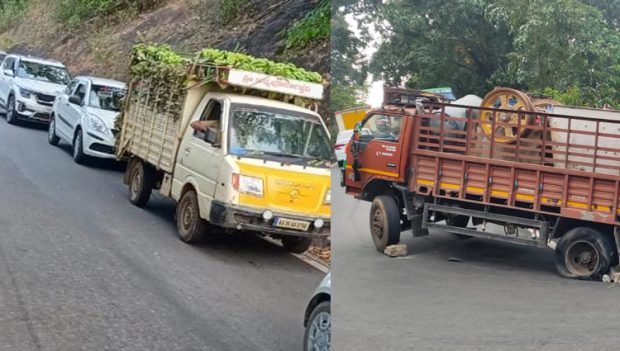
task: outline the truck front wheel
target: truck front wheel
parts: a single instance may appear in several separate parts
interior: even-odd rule
[[[152,189],[155,184],[155,177],[154,172],[148,169],[144,163],[138,160],[130,162],[129,187],[129,196],[130,202],[139,207],[144,207],[150,199]]]
[[[557,272],[564,278],[589,279],[593,279],[598,278],[607,273],[611,265],[617,261],[617,256],[612,238],[595,229],[586,227],[579,227],[571,230],[564,234],[557,245],[555,255]]]
[[[283,247],[289,252],[300,254],[308,250],[312,242],[312,238],[295,237],[285,236],[281,238]]]
[[[208,229],[208,223],[200,217],[197,194],[194,190],[188,190],[183,195],[177,206],[176,219],[179,238],[186,243],[195,243],[201,241]]]
[[[383,195],[375,198],[372,204],[370,214],[370,229],[372,238],[375,246],[378,251],[383,252],[387,246],[397,244],[400,240],[400,233],[401,229],[400,218],[400,211],[395,199],[393,197]]]

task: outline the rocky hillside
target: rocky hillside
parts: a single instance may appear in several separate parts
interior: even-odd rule
[[[127,80],[128,52],[132,45],[139,41],[147,41],[170,44],[177,50],[193,52],[205,47],[235,50],[280,61],[289,61],[308,69],[320,72],[327,78],[329,69],[329,36],[316,32],[315,21],[326,21],[329,29],[329,18],[318,13],[325,0],[147,0],[153,4],[139,10],[130,6],[131,0],[107,0],[116,2],[117,9],[84,21],[62,20],[58,14],[62,2],[68,0],[21,0],[27,4],[0,35],[0,45],[11,52],[41,56],[57,59],[65,63],[73,74],[89,74],[123,80]]]

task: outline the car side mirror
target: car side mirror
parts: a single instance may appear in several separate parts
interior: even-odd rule
[[[204,134],[204,141],[214,146],[215,147],[220,147],[221,145],[221,133],[219,130],[212,128],[208,128]]]
[[[14,75],[14,71],[11,69],[5,69],[4,71],[4,75],[11,77],[15,76]]]
[[[73,95],[69,97],[69,103],[73,104],[80,105],[82,104],[82,100],[79,96]]]

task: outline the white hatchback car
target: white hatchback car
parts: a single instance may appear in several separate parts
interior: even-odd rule
[[[115,139],[117,131],[113,128],[120,112],[121,101],[127,92],[126,84],[118,81],[92,77],[75,77],[62,94],[58,96],[54,103],[48,131],[48,140],[50,144],[57,145],[62,140],[71,144],[73,148],[73,158],[76,163],[82,163],[89,157],[106,158],[110,159],[115,158]]]

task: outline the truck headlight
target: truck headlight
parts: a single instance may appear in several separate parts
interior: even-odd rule
[[[324,205],[331,205],[331,187],[327,192],[325,196],[324,203]]]
[[[31,96],[35,94],[33,91],[27,89],[19,88],[19,92],[22,97],[25,98],[31,98]]]
[[[233,188],[241,193],[242,193],[258,197],[263,197],[264,193],[263,180],[260,178],[249,176],[237,174],[233,174]]]
[[[105,134],[107,130],[107,128],[104,123],[101,119],[95,116],[91,115],[89,115],[88,120],[91,128],[96,131],[100,133]]]

